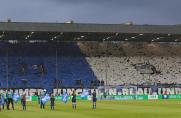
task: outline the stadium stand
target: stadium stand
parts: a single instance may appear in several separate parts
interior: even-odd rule
[[[70,23],[71,24],[63,23],[46,23],[6,22],[0,22],[0,88],[35,89],[72,88],[84,88],[89,87],[94,88],[98,86],[111,85],[115,86],[120,85],[133,85],[162,84],[181,84],[180,73],[181,75],[180,66],[181,48],[180,44],[181,40],[181,27],[177,25],[139,25],[109,24],[92,24]]]
[[[141,85],[156,84],[154,83],[161,84],[180,84],[181,80],[180,77],[181,73],[180,68],[180,48],[181,48],[179,43],[175,44],[169,43],[133,43],[127,43],[115,42],[91,44],[91,42],[82,44],[79,44],[81,48],[86,48],[85,50],[81,49],[89,56],[87,60],[91,66],[97,77],[100,81],[100,78],[104,80],[104,81],[108,81],[108,85]],[[91,50],[92,48],[96,50]]]
[[[164,43],[146,43],[108,42],[61,42],[57,43],[33,43],[5,44],[1,43],[0,55],[1,67],[0,72],[1,80],[0,87],[3,88],[9,87],[10,88],[44,88],[48,89],[57,88],[71,88],[78,87],[76,88],[94,87],[102,85],[135,85],[162,84],[181,84],[180,57],[181,53],[180,48],[180,44]]]
[[[1,59],[0,57],[1,65],[1,80],[0,88],[7,88],[7,80],[8,82],[8,87],[11,88],[46,88],[67,87],[71,88],[72,87],[80,87],[78,88],[88,87],[91,85],[91,81],[96,80],[96,78],[89,65],[81,53],[78,47],[73,43],[69,43],[63,42],[65,43],[56,44],[56,46],[52,46],[52,44],[12,44],[4,45],[4,47],[1,47]],[[5,72],[8,71],[8,74]]]

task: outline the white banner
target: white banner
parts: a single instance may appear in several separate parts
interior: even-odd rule
[[[151,100],[157,100],[158,99],[158,95],[148,95],[148,99]]]

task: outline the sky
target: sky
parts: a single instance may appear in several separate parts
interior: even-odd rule
[[[181,24],[181,0],[0,0],[0,21],[5,21],[9,18],[16,22],[64,22],[72,20],[76,23],[93,23],[112,24],[116,24],[125,23],[131,21],[135,24],[157,24],[164,25]]]

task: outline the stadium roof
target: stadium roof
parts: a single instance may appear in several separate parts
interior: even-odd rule
[[[181,25],[137,25],[115,24],[95,24],[63,23],[41,23],[21,22],[0,22],[0,40],[19,40],[25,41],[28,40],[47,40],[54,41],[52,40],[66,41],[134,41],[155,42],[181,42]]]

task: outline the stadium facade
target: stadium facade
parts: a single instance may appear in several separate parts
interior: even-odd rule
[[[57,88],[96,88],[99,86],[123,86],[127,85],[136,86],[150,86],[158,85],[163,87],[166,86],[173,86],[178,87],[181,83],[180,59],[181,57],[181,25],[169,25],[165,26],[153,25],[136,25],[114,24],[93,24],[61,23],[35,23],[13,22],[0,22],[0,88],[7,89],[7,88],[16,89],[30,88],[51,90]]]

